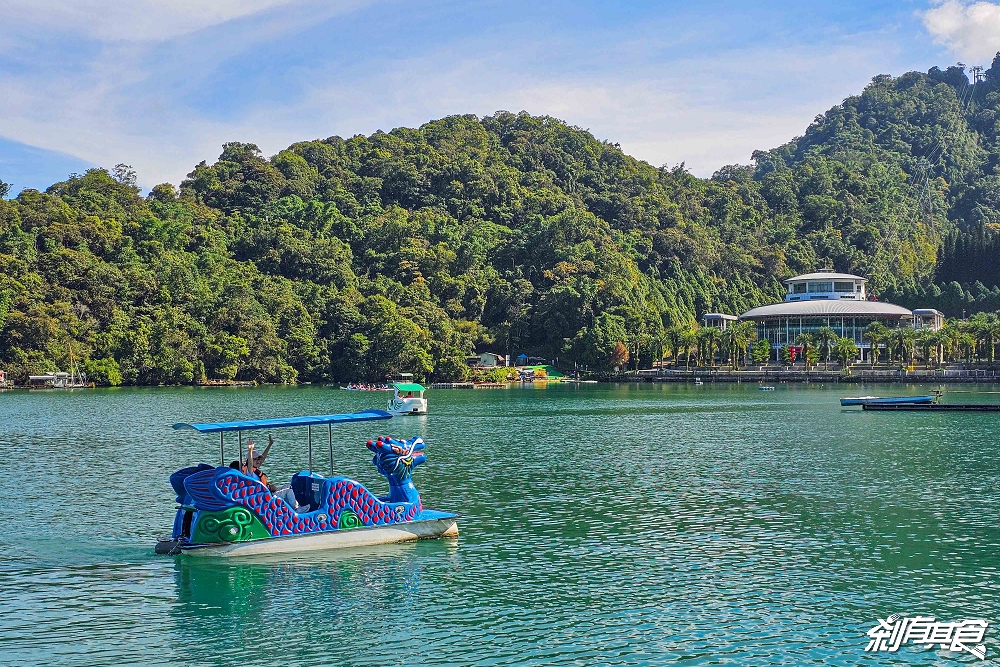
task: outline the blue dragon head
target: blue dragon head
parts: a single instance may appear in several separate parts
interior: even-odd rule
[[[376,440],[367,442],[367,448],[374,453],[373,462],[378,471],[388,479],[391,485],[396,484],[404,484],[410,480],[413,467],[426,462],[426,457],[423,452],[425,445],[420,437],[413,437],[408,441],[395,440],[391,438],[381,436]]]

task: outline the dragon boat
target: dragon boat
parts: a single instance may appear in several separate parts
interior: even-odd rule
[[[379,409],[358,413],[199,424],[175,423],[173,429],[192,429],[202,434],[220,434],[220,467],[203,463],[178,470],[169,477],[178,505],[171,536],[159,539],[155,552],[168,555],[227,556],[285,553],[347,547],[356,547],[458,535],[457,514],[424,508],[412,478],[412,469],[426,460],[425,443],[417,436],[405,441],[382,436],[366,443],[377,471],[388,479],[389,495],[378,497],[358,481],[333,475],[333,424],[390,419],[392,415]],[[290,484],[298,509],[265,485],[254,475],[248,475],[225,464],[225,432],[238,432],[242,461],[242,431],[304,426],[308,429],[309,469],[293,475]],[[331,477],[324,477],[313,471],[312,427],[324,425],[328,427]]]

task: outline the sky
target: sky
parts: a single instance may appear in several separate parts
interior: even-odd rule
[[[94,166],[132,165],[144,189],[165,181],[176,185],[202,160],[214,162],[226,141],[253,142],[270,156],[296,141],[385,131],[459,113],[489,115],[500,109],[556,116],[657,166],[683,164],[697,176],[708,176],[724,164],[747,163],[753,150],[772,148],[800,135],[816,115],[863,89],[873,76],[962,63],[988,65],[1000,47],[1000,0],[774,0],[763,2],[705,0],[592,2],[460,0],[0,0],[5,27],[0,31],[0,179],[12,185],[11,196],[27,186],[40,189]]]

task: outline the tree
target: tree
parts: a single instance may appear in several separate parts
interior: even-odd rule
[[[966,331],[962,331],[958,334],[957,343],[964,352],[964,360],[968,363],[972,363],[973,352],[976,345],[976,339],[974,335]]]
[[[825,370],[829,370],[829,359],[832,347],[838,338],[835,330],[828,326],[819,327],[815,335],[815,342],[825,366]]]
[[[916,339],[917,346],[918,344],[923,352],[924,363],[930,366],[932,357],[932,350],[936,352],[938,345],[938,338],[935,332],[928,329],[923,329],[918,335]]]
[[[83,367],[89,380],[100,386],[110,386],[114,387],[122,385],[122,378],[118,363],[112,358],[107,358],[96,360],[92,359],[85,362]]]
[[[627,348],[623,342],[627,335],[624,318],[605,312],[596,318],[592,326],[581,329],[571,343],[570,347],[581,361],[591,368],[599,370],[623,369],[628,360]],[[626,354],[622,355],[619,345],[625,348]]]
[[[810,351],[814,351],[815,342],[815,338],[812,334],[806,333],[800,333],[795,340],[795,345],[802,347],[802,358],[807,372],[808,372],[810,363]]]
[[[834,344],[834,353],[842,368],[846,368],[850,360],[856,359],[859,353],[859,349],[853,339],[845,336],[838,338]]]
[[[995,352],[997,341],[1000,341],[1000,317],[995,313],[990,313],[987,326],[987,345],[990,363],[992,364],[995,360]]]
[[[750,345],[756,338],[756,324],[751,321],[739,321],[730,323],[726,330],[722,334],[722,339],[728,352],[731,365],[734,371],[738,366],[741,353],[746,363],[747,350]]]
[[[880,354],[879,345],[887,338],[889,331],[887,327],[879,321],[875,321],[868,324],[865,328],[863,333],[863,337],[868,340],[870,345],[869,352],[871,360],[873,366],[877,365]]]
[[[686,330],[683,326],[678,325],[670,327],[666,331],[666,342],[675,366],[678,364],[678,353],[682,346],[685,338]]]
[[[782,364],[787,366],[793,363],[792,351],[790,349],[788,345],[784,345],[779,348],[778,355],[779,360]]]
[[[137,175],[135,171],[130,165],[119,163],[112,170],[111,174],[114,179],[120,183],[129,187],[134,188],[136,187],[137,179]]]
[[[904,327],[900,327],[891,331],[888,335],[887,341],[890,351],[890,361],[893,349],[897,354],[901,364],[905,365],[909,363],[913,356],[913,352],[915,332],[912,328]]]
[[[963,105],[968,86],[963,72],[934,70],[881,78],[817,118],[801,137],[771,151],[754,151],[751,165],[724,165],[709,179],[698,179],[683,168],[659,169],[625,155],[617,146],[552,118],[500,112],[488,117],[452,116],[389,132],[298,142],[268,158],[254,144],[227,142],[215,161],[196,164],[179,186],[160,184],[142,198],[132,168],[92,169],[40,190],[24,189],[13,199],[0,198],[0,285],[8,311],[0,331],[0,367],[13,371],[63,367],[70,341],[81,363],[115,361],[124,384],[180,383],[205,375],[265,382],[360,380],[411,367],[428,378],[462,378],[466,355],[478,349],[556,358],[561,353],[595,369],[607,367],[620,341],[638,369],[663,341],[660,333],[715,307],[737,312],[782,299],[781,279],[816,266],[867,267],[871,291],[908,307],[933,306],[952,316],[1000,311],[1000,235],[993,230],[1000,221],[1000,147],[995,140],[1000,99],[991,92]],[[951,328],[936,350],[939,361],[964,348],[966,357],[995,360],[1000,334],[985,314],[972,347]],[[711,332],[684,343],[667,335],[675,361],[682,349],[688,369],[696,342],[703,362],[713,365],[719,341]],[[734,330],[727,333],[721,356],[736,368],[748,351]],[[890,358],[903,356],[896,333],[884,342]],[[933,163],[925,158],[939,137],[948,137]],[[997,66],[982,85],[996,89]],[[828,361],[829,344],[816,343]]]
[[[714,367],[714,359],[716,343],[721,339],[721,332],[717,327],[703,327],[698,330],[697,335],[699,354],[704,363],[710,367]]]
[[[698,330],[693,327],[688,327],[684,329],[681,338],[681,343],[684,349],[685,363],[685,370],[690,370],[690,353],[691,347],[697,343],[697,338],[696,331]]]
[[[629,359],[629,353],[627,348],[621,341],[617,341],[611,357],[611,365],[616,369],[620,369],[624,368]]]
[[[765,339],[760,339],[754,344],[751,355],[754,363],[759,364],[767,363],[770,358],[771,348],[769,342]]]

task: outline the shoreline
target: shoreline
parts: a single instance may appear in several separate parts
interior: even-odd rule
[[[644,371],[614,374],[592,374],[581,380],[572,379],[498,383],[494,382],[437,382],[428,384],[430,389],[496,389],[531,386],[542,384],[694,384],[698,382],[705,384],[874,384],[981,384],[1000,385],[1000,372],[992,370],[950,370],[946,369],[913,371],[890,370],[863,370],[848,374],[837,371],[811,370],[783,370],[773,369],[749,371],[726,371],[715,369]],[[343,388],[335,384],[322,384],[315,382],[280,383],[236,381],[230,384],[217,383],[101,386],[77,387],[0,386],[0,393],[12,391],[74,391],[96,389],[250,389],[257,387],[285,387],[289,388],[316,387],[335,390]],[[369,390],[375,393],[383,390]]]
[[[678,383],[694,383],[697,379],[704,383],[831,383],[854,384],[878,383],[913,384],[1000,384],[1000,374],[992,370],[970,370],[904,371],[890,370],[866,370],[848,374],[837,371],[812,370],[808,372],[801,370],[726,371],[712,370],[686,371],[672,371],[623,375],[604,376],[597,378],[603,382]]]

